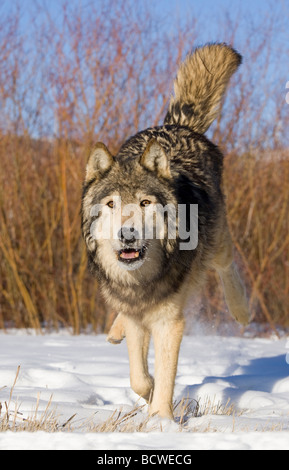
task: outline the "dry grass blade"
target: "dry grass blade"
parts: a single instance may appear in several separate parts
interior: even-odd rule
[[[56,414],[56,410],[52,406],[52,394],[45,408],[42,412],[39,411],[40,397],[39,393],[37,397],[35,409],[32,411],[30,416],[24,417],[20,411],[19,412],[20,405],[16,402],[13,410],[12,403],[13,394],[20,372],[20,366],[18,366],[13,384],[11,387],[8,403],[4,402],[5,408],[5,413],[1,418],[2,404],[0,407],[0,431],[23,431],[34,432],[40,430],[50,432],[54,432],[59,430],[58,416]]]

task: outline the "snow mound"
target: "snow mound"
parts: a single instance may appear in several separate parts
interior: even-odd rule
[[[47,433],[40,431],[34,433],[5,431],[0,433],[0,449],[30,448],[37,449],[104,449],[109,450],[142,449],[248,449],[289,448],[289,366],[286,360],[288,341],[274,339],[207,336],[185,336],[182,344],[175,390],[176,403],[182,401],[188,405],[184,416],[176,409],[176,422],[168,422],[154,418],[148,421],[146,407],[130,388],[128,355],[125,342],[115,347],[106,342],[103,335],[89,335],[71,336],[66,333],[56,333],[39,336],[16,331],[7,334],[0,333],[0,398],[2,417],[9,399],[17,368],[20,365],[20,373],[14,388],[10,407],[18,406],[23,421],[37,405],[37,413],[44,412],[52,395],[52,403],[55,407],[59,423],[65,423],[72,418],[70,432]],[[92,432],[100,429],[98,425],[112,417],[130,416],[137,432]],[[153,373],[153,347],[149,354],[150,369]],[[91,424],[85,427],[86,422]]]

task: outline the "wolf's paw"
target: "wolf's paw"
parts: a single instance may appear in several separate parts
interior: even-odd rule
[[[107,336],[106,341],[111,343],[112,344],[120,344],[123,340],[125,337],[126,336],[116,337],[110,333]]]
[[[124,319],[122,315],[120,313],[116,318],[114,322],[111,327],[106,339],[109,342],[113,344],[120,344],[125,337]]]
[[[123,328],[120,322],[115,322],[112,326],[107,336],[106,341],[111,343],[112,344],[120,344],[123,340],[125,337],[125,333]]]
[[[158,406],[157,404],[151,403],[151,405],[149,407],[149,415],[152,416],[156,416],[160,418],[166,419],[172,421],[174,420],[173,412],[172,410],[172,406],[168,404],[165,404],[163,403]]]

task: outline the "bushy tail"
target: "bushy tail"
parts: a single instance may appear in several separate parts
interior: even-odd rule
[[[217,116],[221,109],[222,99],[231,76],[235,72],[242,61],[242,57],[232,48],[223,43],[221,44],[213,44],[198,48],[186,58],[179,68],[174,84],[175,97],[172,97],[165,120],[165,124],[173,124],[189,127],[196,132],[201,134],[205,133]]]

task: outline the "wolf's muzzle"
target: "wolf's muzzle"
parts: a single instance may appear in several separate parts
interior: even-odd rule
[[[118,253],[119,261],[126,262],[124,263],[129,264],[142,260],[145,254],[146,248],[143,244],[140,246],[138,242],[140,238],[139,232],[133,227],[124,226],[119,230],[118,235],[119,241],[122,243],[123,247]]]
[[[137,230],[133,227],[127,227],[125,226],[121,228],[118,233],[118,237],[121,242],[126,245],[130,245],[134,243],[135,243],[135,241],[140,239],[140,236]]]

